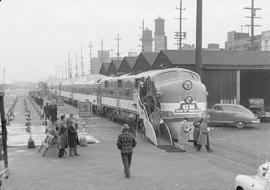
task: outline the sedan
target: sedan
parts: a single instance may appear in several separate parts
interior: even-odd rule
[[[237,175],[237,177],[235,179],[235,190],[266,190],[270,189],[270,171],[269,173],[270,163],[268,162],[266,162],[266,163],[260,166],[259,166],[257,174],[252,176],[246,175]]]
[[[208,110],[209,118],[209,125],[224,124],[235,126],[238,128],[242,128],[246,126],[257,126],[261,122],[260,121],[251,111],[244,107],[240,105],[234,104],[214,104],[211,109]]]

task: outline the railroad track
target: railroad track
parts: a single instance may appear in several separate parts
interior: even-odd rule
[[[209,161],[217,165],[222,165],[222,164],[226,165],[226,161],[228,165],[232,162],[234,166],[247,167],[253,170],[257,170],[258,166],[262,164],[267,160],[270,160],[266,155],[259,155],[240,146],[235,144],[228,143],[224,144],[225,143],[217,140],[211,140],[210,143],[211,143],[211,147],[214,151],[212,153],[206,154],[201,154],[199,155],[203,157]],[[198,156],[198,153],[194,151],[195,152],[190,152],[197,156]],[[224,162],[220,161],[223,160]],[[219,159],[214,159],[217,158]]]

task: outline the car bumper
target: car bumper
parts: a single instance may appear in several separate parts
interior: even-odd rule
[[[255,126],[260,126],[260,119],[256,119],[258,120],[252,120],[248,125],[248,126],[252,126],[257,127]]]

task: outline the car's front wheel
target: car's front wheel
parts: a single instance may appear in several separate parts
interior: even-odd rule
[[[246,125],[246,123],[241,121],[237,121],[239,122],[236,122],[236,127],[239,128],[244,128]]]

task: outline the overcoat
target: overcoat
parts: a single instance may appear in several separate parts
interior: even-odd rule
[[[77,125],[76,123],[71,121],[72,122],[68,122],[67,124],[68,130],[68,146],[72,148],[76,147],[78,143],[77,129]]]
[[[67,147],[67,146],[68,130],[66,125],[65,122],[66,121],[61,121],[59,122],[58,137],[57,136],[58,143],[58,147],[59,149],[63,149]]]
[[[183,145],[188,143],[188,135],[190,130],[189,129],[188,123],[185,121],[181,121],[179,126],[178,135],[178,143]]]
[[[201,124],[200,125],[200,131],[198,140],[197,144],[202,145],[207,145],[207,138],[208,134],[207,127],[208,129],[207,121],[203,120]]]
[[[200,120],[195,120],[193,123],[194,128],[193,129],[193,141],[196,142],[198,141],[200,130]]]

